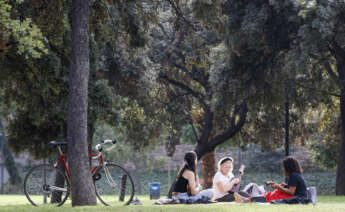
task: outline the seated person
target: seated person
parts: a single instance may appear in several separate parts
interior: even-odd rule
[[[274,200],[290,199],[295,198],[307,198],[306,185],[304,179],[302,175],[302,169],[299,163],[295,158],[291,157],[286,157],[283,161],[282,165],[282,169],[283,173],[286,178],[286,183],[278,184],[274,182],[266,182],[274,189],[274,191],[266,193],[262,196],[258,197],[245,197],[240,194],[235,193],[236,202],[249,202],[253,201],[258,202],[270,202]]]
[[[210,198],[212,198],[213,194],[212,190],[208,189],[201,192],[202,188],[199,182],[199,179],[197,173],[197,156],[195,152],[194,151],[190,151],[185,154],[184,159],[184,164],[179,171],[172,192],[172,196],[184,195],[186,193],[190,196],[206,196]]]
[[[233,168],[233,159],[230,157],[225,157],[221,159],[220,159],[218,163],[218,170],[213,179],[213,190],[214,194],[213,198],[215,201],[222,202],[230,202],[235,200],[233,190],[235,190],[235,187],[238,187],[240,183],[240,177],[236,178],[234,178],[234,176],[232,172]],[[244,192],[240,191],[239,192],[243,195],[241,196],[249,197],[249,195]],[[241,170],[242,172],[243,174],[243,170]]]

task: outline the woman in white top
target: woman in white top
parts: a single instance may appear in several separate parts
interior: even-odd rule
[[[234,193],[230,190],[234,189],[232,188],[241,182],[239,178],[234,178],[234,176],[232,172],[233,168],[233,159],[230,157],[225,157],[221,159],[220,159],[218,163],[218,170],[213,179],[213,193],[214,191],[213,199],[219,202],[230,202],[235,200],[234,197]],[[243,196],[248,197],[249,195],[244,192],[238,192]]]

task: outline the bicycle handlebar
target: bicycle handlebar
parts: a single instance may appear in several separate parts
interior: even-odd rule
[[[113,145],[109,148],[106,149],[106,151],[109,151],[113,149],[114,148],[117,141],[115,139],[113,140],[102,140],[101,143],[97,144],[95,147],[95,148],[98,152],[97,156],[93,157],[92,158],[92,159],[96,159],[99,158],[102,153],[103,149],[103,145],[105,144],[112,143]]]
[[[116,144],[117,141],[115,139],[113,140],[108,140],[110,139],[101,141],[102,145],[103,144],[109,143]]]

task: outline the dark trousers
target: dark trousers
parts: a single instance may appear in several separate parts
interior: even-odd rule
[[[215,200],[218,202],[233,202],[235,200],[234,195],[234,193],[230,193],[218,199]],[[247,197],[251,197],[245,192],[241,191],[237,192],[242,196]]]
[[[261,196],[257,197],[252,197],[252,202],[257,202],[266,203],[267,201],[265,197]]]

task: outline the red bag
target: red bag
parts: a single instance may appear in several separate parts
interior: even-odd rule
[[[267,202],[271,202],[272,200],[289,199],[293,198],[293,196],[291,195],[289,195],[284,192],[277,189],[271,192],[267,192],[264,196],[266,198]]]

